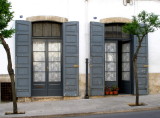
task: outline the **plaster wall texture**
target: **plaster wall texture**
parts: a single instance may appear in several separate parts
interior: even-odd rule
[[[17,20],[26,20],[26,18],[33,16],[56,16],[66,18],[70,21],[79,21],[79,46],[80,50],[79,54],[80,60],[80,74],[84,74],[85,72],[85,58],[89,58],[90,38],[89,34],[90,36],[89,25],[90,21],[100,22],[102,19],[114,17],[119,17],[131,19],[133,15],[137,15],[140,11],[145,10],[148,12],[153,12],[156,14],[160,15],[159,10],[160,12],[160,1],[144,1],[146,0],[140,1],[136,1],[131,5],[124,6],[122,1],[118,0],[44,0],[9,0],[12,4],[12,9],[15,13],[14,14],[13,22],[9,23],[9,27],[14,27],[14,21]],[[160,40],[159,33],[160,35],[160,30],[157,30],[157,31],[148,35],[149,37],[149,73],[160,73],[159,64],[160,66],[160,60],[159,62],[160,56],[159,52],[160,48],[159,46],[160,44]],[[0,63],[1,67],[0,70],[0,74],[7,74],[7,60],[5,52],[1,44],[0,47],[0,55],[1,59]],[[6,40],[9,45],[11,49],[13,63],[13,67],[15,67],[14,56],[15,58],[15,46],[14,41],[15,43],[14,36],[11,38]],[[23,18],[19,18],[22,14]]]
[[[85,80],[85,59],[90,57],[90,23],[91,21],[98,22],[103,22],[104,19],[109,18],[120,18],[119,20],[122,18],[131,19],[133,15],[137,15],[140,11],[145,10],[148,12],[152,12],[156,14],[160,15],[160,1],[150,0],[151,1],[145,0],[139,0],[134,2],[133,5],[127,4],[127,6],[124,6],[122,1],[120,0],[9,0],[12,4],[12,10],[15,12],[14,15],[13,21],[10,23],[8,27],[13,27],[14,29],[15,24],[14,20],[25,20],[30,17],[34,16],[59,17],[65,18],[69,21],[79,21],[79,57],[80,59],[79,64],[80,82],[80,86],[84,86],[79,90],[84,91]],[[160,30],[157,30],[156,32],[148,34],[148,40],[149,48],[148,46],[149,60],[149,70],[150,86],[154,86],[151,81],[153,80],[155,83],[160,80],[158,75],[155,80],[155,74],[159,75],[160,73],[160,52],[159,54],[160,46],[160,38],[159,33],[160,35]],[[0,47],[0,75],[7,74],[7,59],[5,51],[2,46],[1,44]],[[15,39],[13,34],[13,37],[6,40],[10,47],[11,51],[13,66],[14,69],[15,67]],[[23,18],[19,18],[22,14]],[[2,81],[2,77],[1,76],[0,81]]]

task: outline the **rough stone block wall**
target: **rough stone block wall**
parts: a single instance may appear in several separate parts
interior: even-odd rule
[[[11,82],[8,74],[0,74],[0,83],[3,82]]]
[[[40,100],[44,101],[44,99],[51,100],[55,100],[59,99],[57,100],[73,99],[83,99],[85,95],[86,89],[86,75],[84,74],[80,74],[79,79],[79,96],[77,97],[64,97],[56,98],[58,97],[44,98],[42,100],[42,96],[41,98],[35,98],[37,97],[33,98],[34,97],[30,98],[19,98],[19,102],[22,101],[20,102],[31,101],[37,101],[37,99]],[[159,94],[160,92],[160,73],[149,73],[149,94]],[[0,83],[3,82],[10,82],[10,79],[8,75],[6,74],[2,74],[4,75],[0,75]],[[0,96],[1,94],[1,86],[0,88]],[[1,102],[1,98],[0,100]]]
[[[149,73],[149,94],[156,94],[160,93],[160,73]]]

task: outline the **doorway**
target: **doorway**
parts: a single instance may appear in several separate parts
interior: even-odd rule
[[[32,96],[62,96],[63,94],[62,70],[62,43],[61,28],[61,24],[50,22],[35,22],[37,23],[33,23],[32,30]]]
[[[130,94],[131,92],[131,54],[130,41],[108,41],[110,42],[105,42],[105,85],[110,87],[114,86],[118,86],[119,88],[119,92],[125,94]]]
[[[131,62],[132,54],[131,48],[132,44],[130,35],[123,33],[122,28],[122,26],[125,24],[119,23],[113,23],[109,24],[106,24],[105,27],[105,86],[107,87],[118,86],[119,90],[119,93],[124,94],[131,94],[132,92],[132,66]]]
[[[132,67],[131,62],[131,45],[130,41],[119,41],[119,54],[118,54],[120,58],[119,58],[118,62],[119,60],[118,67],[119,65],[118,71],[119,75],[118,80],[119,92],[125,94],[131,94],[131,87],[132,89],[131,80],[132,80],[131,77],[131,68],[132,70],[131,65]]]

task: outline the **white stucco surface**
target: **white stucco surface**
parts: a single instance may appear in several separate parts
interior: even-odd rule
[[[85,72],[85,58],[89,58],[89,45],[90,47],[89,40],[90,35],[89,26],[89,22],[91,21],[95,21],[99,22],[101,20],[99,19],[114,17],[122,17],[129,18],[131,19],[133,15],[137,15],[140,11],[145,10],[148,12],[153,12],[160,15],[160,1],[150,1],[140,0],[136,1],[131,5],[124,6],[122,0],[9,0],[12,4],[12,8],[15,13],[14,12],[14,17],[13,21],[16,20],[25,20],[27,17],[44,15],[47,16],[56,16],[68,18],[69,21],[79,21],[79,52],[80,74],[84,74]],[[149,34],[149,73],[160,73],[160,52],[159,54],[160,46],[160,30],[157,31]],[[0,47],[0,74],[7,74],[7,60],[5,52],[1,44]],[[13,67],[15,67],[14,56],[15,58],[15,46],[14,41],[15,43],[14,37],[10,39],[6,39],[11,49],[13,63]],[[10,25],[11,27],[15,24],[11,23]],[[20,15],[23,15],[23,18],[20,18]],[[93,18],[96,17],[96,19]]]

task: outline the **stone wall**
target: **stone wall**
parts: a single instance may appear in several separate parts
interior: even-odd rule
[[[86,87],[86,83],[85,74],[80,74],[79,79],[79,94],[80,98],[84,98],[85,94]]]
[[[133,20],[127,18],[119,17],[113,17],[109,18],[105,18],[100,20],[101,23],[129,23]]]
[[[42,101],[40,100],[44,101],[53,100],[58,100],[73,99],[83,99],[85,97],[86,87],[86,75],[84,74],[80,74],[79,79],[79,96],[77,97],[55,97],[57,96],[53,97],[55,96],[51,97],[39,97],[23,98],[19,98],[19,101],[23,102],[28,101]],[[149,73],[149,94],[155,94],[160,93],[160,73]],[[3,82],[10,82],[10,79],[8,75],[7,74],[4,74],[0,75],[0,83]],[[1,94],[1,87],[0,89],[0,96]]]
[[[3,82],[10,82],[10,79],[8,74],[0,74],[0,83]]]
[[[36,21],[49,21],[62,22],[60,23],[66,22],[69,20],[66,18],[55,16],[33,16],[31,17],[27,17],[26,20],[29,21],[33,22]]]
[[[155,94],[160,93],[160,73],[149,73],[149,94]]]

